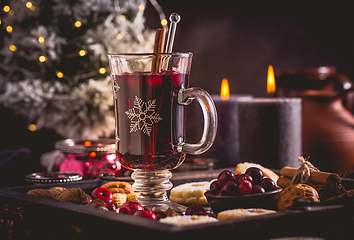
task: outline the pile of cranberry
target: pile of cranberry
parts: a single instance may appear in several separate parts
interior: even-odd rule
[[[98,187],[92,191],[91,195],[93,199],[93,201],[87,206],[94,207],[101,207],[106,208],[106,210],[112,211],[118,213],[126,214],[145,218],[157,221],[157,217],[156,214],[152,213],[153,212],[146,211],[140,203],[134,201],[126,202],[121,205],[119,209],[116,209],[115,205],[112,203],[113,199],[113,195],[109,189],[102,187]]]
[[[268,192],[276,189],[277,187],[275,183],[272,179],[265,177],[263,173],[259,168],[255,167],[250,167],[244,173],[235,175],[232,171],[228,170],[223,170],[218,176],[217,180],[213,181],[210,186],[210,190],[212,194],[219,196],[234,196],[250,194]]]

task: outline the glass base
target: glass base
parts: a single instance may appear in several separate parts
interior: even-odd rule
[[[169,181],[173,174],[168,170],[147,171],[141,170],[134,170],[131,176],[134,181],[135,181],[132,186],[134,191],[139,192],[139,203],[147,207],[151,210],[152,208],[166,210],[169,208],[180,211],[185,212],[186,208],[185,206],[179,204],[173,203],[168,199],[166,191],[170,190],[173,186],[171,182]]]

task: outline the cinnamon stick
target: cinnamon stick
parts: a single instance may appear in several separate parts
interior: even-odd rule
[[[284,189],[285,188],[289,186],[292,180],[291,178],[284,176],[280,176],[277,181],[277,185]]]
[[[155,36],[153,52],[156,53],[163,53],[165,45],[165,43],[166,29],[161,28],[157,28],[159,29],[156,29]],[[162,61],[161,56],[155,56],[152,60],[151,72],[157,72],[161,67]]]
[[[327,179],[331,174],[331,173],[319,171],[310,171],[310,176],[309,181],[312,182],[316,183],[325,184],[327,183]],[[287,167],[283,167],[280,171],[280,175],[283,176],[287,177],[292,179],[297,169],[298,168],[294,168],[286,166]]]

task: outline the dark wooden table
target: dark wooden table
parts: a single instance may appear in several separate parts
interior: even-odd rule
[[[326,239],[347,239],[352,236],[352,230],[354,226],[354,205],[319,206],[298,210],[289,210],[268,215],[223,221],[212,223],[180,227],[165,224],[149,220],[88,207],[82,205],[27,195],[28,190],[36,188],[50,188],[54,186],[62,186],[67,188],[79,187],[90,193],[95,188],[103,184],[102,180],[87,180],[71,183],[33,185],[0,189],[0,239],[123,239],[144,239],[148,237],[163,239],[180,239],[184,238],[191,239],[201,239],[224,238],[268,239],[280,237],[303,236],[314,236]],[[215,179],[221,169],[207,171],[195,171],[183,173],[174,173],[172,181],[175,186],[187,182],[210,180]]]

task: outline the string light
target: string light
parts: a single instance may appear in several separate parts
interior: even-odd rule
[[[105,74],[106,73],[106,69],[102,67],[102,68],[99,69],[99,73],[101,74]]]
[[[2,20],[0,18],[0,26],[2,24]]]
[[[31,2],[27,2],[26,5],[26,7],[30,9],[33,5]]]
[[[8,33],[9,31],[9,33],[13,31],[13,30],[12,26],[7,26],[6,29]]]
[[[75,25],[75,27],[79,28],[79,27],[83,26],[82,25],[81,21],[76,21],[74,25]]]
[[[14,15],[14,10],[11,9],[8,13],[11,17],[12,16]]]
[[[28,127],[29,130],[32,131],[32,132],[37,130],[37,128],[35,124],[29,124]]]
[[[35,11],[36,9],[36,8],[33,4],[31,8],[30,9],[30,10]]]
[[[63,76],[64,76],[62,72],[58,71],[57,70],[56,74],[58,78],[63,78]]]
[[[80,56],[85,56],[87,53],[87,51],[85,50],[80,50],[79,53]]]
[[[144,4],[140,4],[142,5],[139,5],[139,11],[142,11],[142,13],[145,9],[145,5]]]
[[[39,57],[39,61],[41,62],[45,62],[46,61],[46,57],[42,55]]]
[[[15,50],[16,52],[17,48],[15,45],[10,45],[9,47],[10,51],[14,52]]]
[[[43,42],[44,44],[44,37],[39,37],[38,40],[38,42],[42,44]]]
[[[125,15],[120,15],[121,20],[123,21],[127,20],[126,19]]]
[[[161,25],[164,27],[167,26],[168,22],[166,19],[162,19],[161,21]]]
[[[9,12],[10,11],[10,7],[7,5],[6,4],[3,8],[4,12]]]
[[[123,34],[121,33],[120,33],[116,35],[116,39],[121,40],[123,38]]]
[[[92,158],[96,157],[96,153],[94,152],[92,152],[88,155]]]

